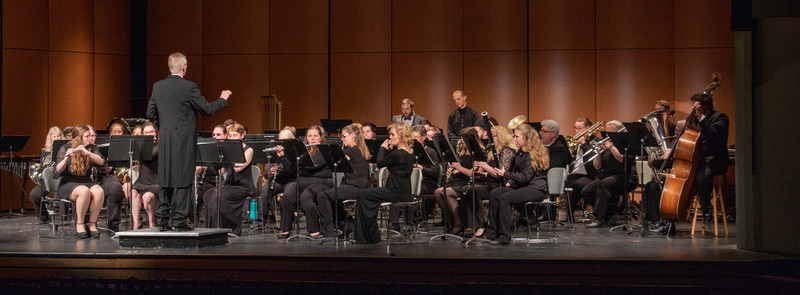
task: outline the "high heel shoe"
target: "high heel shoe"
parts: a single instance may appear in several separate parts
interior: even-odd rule
[[[480,228],[475,232],[474,236],[477,238],[483,238],[486,232],[484,228]]]
[[[464,229],[463,227],[454,226],[448,233],[448,234],[459,235],[463,233]]]
[[[84,227],[85,231],[85,223],[76,223],[76,235],[78,239],[85,239],[89,238],[87,231],[81,232],[77,232],[77,228],[80,227]]]
[[[99,231],[92,231],[88,229],[87,229],[89,232],[89,236],[92,238],[99,238]],[[90,224],[94,224],[96,228],[96,222],[87,222],[87,228]]]

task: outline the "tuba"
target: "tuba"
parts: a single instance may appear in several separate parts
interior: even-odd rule
[[[653,159],[657,159],[663,156],[667,152],[668,148],[667,136],[668,134],[668,121],[671,114],[670,110],[656,110],[644,116],[640,120],[640,122],[644,123],[651,132],[651,136],[655,139],[658,146],[646,146],[645,148],[649,157]]]
[[[598,131],[603,130],[605,125],[605,121],[599,121],[594,124],[582,132],[574,136],[566,136],[565,139],[566,140],[571,154],[573,154],[577,151],[578,145],[578,140],[581,138],[596,134]]]
[[[524,115],[520,115],[515,117],[509,122],[507,127],[511,130],[513,130],[517,127],[525,122],[526,118],[526,116]]]

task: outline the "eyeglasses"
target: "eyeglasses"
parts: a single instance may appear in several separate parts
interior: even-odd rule
[[[347,133],[345,133],[341,135],[341,138],[345,138],[349,136],[351,134]]]

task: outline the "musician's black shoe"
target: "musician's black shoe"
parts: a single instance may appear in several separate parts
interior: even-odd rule
[[[587,228],[597,228],[605,226],[603,222],[599,220],[596,220],[586,225]]]
[[[713,216],[707,211],[703,213],[703,222],[707,224],[713,222]]]
[[[290,235],[291,234],[287,232],[285,233],[281,233],[277,234],[277,238],[280,239],[287,239]]]
[[[401,229],[400,225],[397,223],[392,223],[390,227],[391,230],[398,231],[398,233]]]
[[[161,232],[171,230],[169,226],[167,225],[158,225],[157,228],[158,231]]]
[[[186,224],[181,225],[175,226],[171,229],[174,231],[179,232],[183,232],[192,231],[193,229],[190,225]]]

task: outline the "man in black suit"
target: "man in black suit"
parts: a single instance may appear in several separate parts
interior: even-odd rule
[[[713,185],[713,177],[716,175],[722,175],[726,173],[729,162],[729,158],[727,149],[727,145],[729,122],[727,115],[718,111],[714,110],[712,95],[705,93],[697,93],[691,97],[692,104],[695,115],[693,119],[687,119],[687,124],[693,125],[697,127],[702,131],[698,142],[703,148],[702,161],[700,161],[695,178],[695,187],[700,199],[701,210],[704,214],[704,221],[709,223],[712,219],[709,213],[709,208]]]
[[[550,168],[557,167],[566,167],[570,161],[570,156],[565,139],[559,134],[560,130],[559,125],[555,120],[543,120],[541,123],[541,129],[538,131],[543,144],[548,148],[549,156]]]
[[[414,102],[410,99],[406,98],[401,101],[401,115],[392,116],[391,123],[403,122],[411,126],[422,124],[423,121],[427,121],[427,119],[415,113],[414,108]]]
[[[179,231],[192,230],[185,222],[188,214],[195,169],[195,151],[197,139],[196,130],[196,111],[209,115],[216,113],[227,105],[227,100],[232,92],[224,89],[216,101],[209,103],[201,94],[195,83],[184,79],[188,66],[186,56],[179,52],[171,53],[168,59],[168,64],[171,75],[153,85],[152,95],[148,105],[147,116],[158,120],[160,126],[159,131],[160,154],[158,160],[158,177],[161,190],[157,205],[157,226],[160,231],[166,230],[169,226],[170,219],[174,230]]]
[[[481,118],[475,110],[467,106],[467,97],[462,90],[456,90],[453,94],[453,99],[457,109],[452,112],[448,117],[447,134],[448,137],[456,137],[460,136],[460,133],[463,128],[476,126]]]

